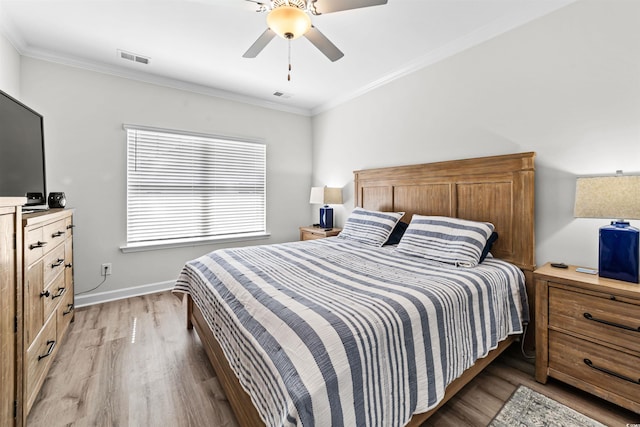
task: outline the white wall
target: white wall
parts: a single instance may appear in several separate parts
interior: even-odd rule
[[[0,90],[1,90],[17,99],[20,99],[20,55],[8,40],[0,33]]]
[[[210,245],[123,254],[119,249],[126,239],[126,141],[123,123],[260,139],[267,143],[267,226],[272,238],[241,244],[264,244],[298,239],[298,226],[309,222],[308,193],[311,182],[311,122],[309,117],[280,112],[175,89],[168,88],[39,60],[22,57],[22,100],[44,116],[48,191],[65,191],[68,205],[76,209],[74,237],[76,293],[93,288],[101,281],[100,266],[107,261],[113,264],[113,273],[97,293],[175,280],[185,262],[221,246]]]
[[[583,0],[446,60],[386,85],[313,118],[313,183],[345,186],[345,206],[335,212],[341,224],[353,205],[352,170],[530,151],[536,151],[536,232],[538,264],[554,260],[597,267],[598,229],[606,220],[573,219],[573,206],[576,175],[640,171],[640,2],[623,0]]]
[[[460,54],[373,91],[311,119],[294,115],[23,57],[0,34],[0,88],[45,115],[48,191],[65,191],[70,205],[76,208],[76,288],[80,293],[100,283],[100,263],[112,262],[114,273],[98,291],[102,292],[174,280],[183,262],[219,247],[213,245],[125,254],[118,249],[125,239],[125,143],[122,123],[262,138],[268,143],[268,226],[273,238],[250,243],[270,243],[297,239],[297,226],[317,219],[317,207],[309,209],[308,193],[311,183],[345,187],[345,206],[336,210],[336,221],[341,224],[353,205],[352,170],[527,151],[537,151],[536,237],[538,265],[553,259],[589,266],[597,265],[597,228],[606,221],[572,218],[575,176],[616,171],[640,172],[640,32],[637,28],[640,2],[621,0],[583,0]]]

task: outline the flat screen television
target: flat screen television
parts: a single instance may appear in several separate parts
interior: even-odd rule
[[[0,90],[0,197],[15,197],[20,196],[27,197],[26,208],[46,207],[46,185],[43,122],[43,116],[14,98]]]

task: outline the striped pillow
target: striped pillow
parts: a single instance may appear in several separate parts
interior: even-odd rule
[[[367,210],[356,207],[351,213],[338,237],[362,243],[370,246],[381,247],[387,240],[394,228],[396,224],[404,214],[404,212],[380,212]]]
[[[493,224],[446,217],[414,215],[410,224],[397,247],[397,251],[406,255],[420,257],[435,261],[452,264],[461,267],[474,267],[479,264],[481,255],[488,239],[494,230]]]

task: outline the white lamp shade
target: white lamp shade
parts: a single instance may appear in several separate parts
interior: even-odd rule
[[[321,204],[325,205],[334,204],[342,204],[342,188],[333,188],[324,186],[326,187],[312,187],[310,195],[310,204]]]
[[[576,182],[576,191],[574,217],[581,218],[635,219],[640,219],[640,176],[609,176],[605,177],[592,177],[578,178]]]

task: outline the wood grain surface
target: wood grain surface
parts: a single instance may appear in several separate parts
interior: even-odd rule
[[[208,361],[203,347],[194,330],[184,330],[184,309],[180,300],[167,292],[106,303],[76,310],[75,317],[28,419],[29,427],[68,425],[81,426],[201,426],[232,427],[238,425]],[[458,393],[422,426],[486,426],[497,413],[519,384],[524,384],[609,426],[623,426],[627,423],[640,423],[640,416],[552,379],[545,385],[536,382],[533,375],[534,365],[522,357],[517,345],[513,345]]]
[[[0,212],[0,296],[0,346],[0,392],[2,397],[0,401],[0,425],[14,426],[13,414],[16,397],[16,362],[17,348],[16,333],[14,329],[14,319],[16,315],[16,252],[14,248],[15,226],[15,216],[14,212],[6,213]]]

